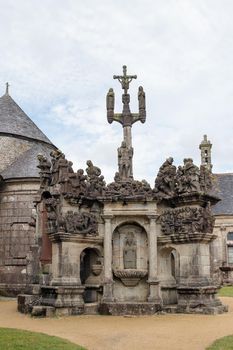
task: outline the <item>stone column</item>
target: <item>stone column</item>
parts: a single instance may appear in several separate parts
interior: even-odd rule
[[[128,148],[132,147],[132,141],[131,130],[131,126],[124,126],[123,129],[124,141],[125,141]]]
[[[148,234],[149,250],[149,266],[148,283],[150,287],[150,291],[148,299],[149,302],[155,302],[161,304],[162,302],[159,281],[157,275],[157,240],[156,219],[157,215],[151,215],[147,217],[150,219],[149,230]]]
[[[104,280],[103,301],[105,302],[109,302],[113,301],[113,289],[112,268],[112,225],[111,221],[113,217],[112,215],[104,215],[103,217],[105,221],[104,243]]]

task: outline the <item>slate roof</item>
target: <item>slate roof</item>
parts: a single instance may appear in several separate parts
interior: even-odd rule
[[[33,146],[19,157],[9,166],[1,172],[2,177],[5,179],[27,178],[30,177],[30,178],[39,177],[39,169],[36,167],[39,163],[37,157],[38,154],[42,154],[49,159],[50,159],[50,153],[54,148],[54,146],[49,146],[45,144],[41,143],[34,143]]]
[[[213,208],[213,213],[216,215],[233,215],[233,173],[222,173],[220,174],[214,174],[214,191],[216,195],[220,198],[221,198],[221,201],[216,204]]]
[[[22,136],[28,138],[34,139],[51,144],[51,142],[35,124],[8,94],[4,94],[0,99],[0,134],[3,133],[17,135]]]
[[[0,135],[10,136],[24,139],[30,142],[30,148],[17,158],[6,168],[2,171],[0,175],[5,179],[30,178],[39,178],[39,169],[37,168],[38,162],[37,155],[42,154],[48,158],[50,158],[50,152],[56,148],[51,142],[35,124],[24,112],[10,96],[7,93],[0,98]],[[4,153],[4,149],[0,151]]]

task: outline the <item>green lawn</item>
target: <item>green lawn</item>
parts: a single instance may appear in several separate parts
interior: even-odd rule
[[[233,335],[231,335],[219,339],[214,342],[211,346],[206,349],[207,350],[233,350]],[[218,296],[227,297],[233,297],[233,286],[225,286],[220,289],[218,293]]]
[[[65,340],[57,337],[51,336],[45,334],[32,332],[15,329],[4,328],[0,328],[0,349],[9,350],[84,350],[86,349],[75,344]]]
[[[227,336],[219,339],[214,342],[211,346],[206,349],[207,350],[233,350],[233,336],[231,335],[232,336]]]
[[[218,296],[222,297],[226,296],[224,297],[233,297],[233,286],[224,286],[226,287],[222,287],[218,292]]]

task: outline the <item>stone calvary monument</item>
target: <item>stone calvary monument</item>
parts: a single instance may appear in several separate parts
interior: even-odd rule
[[[122,98],[123,106],[122,113],[114,113],[115,98],[113,89],[109,89],[106,100],[108,123],[119,122],[123,128],[123,140],[118,150],[118,169],[112,183],[106,184],[100,169],[88,159],[86,173],[82,168],[75,172],[63,153],[56,149],[51,152],[51,159],[38,155],[41,183],[39,192],[36,198],[37,216],[36,223],[38,239],[38,253],[32,252],[28,267],[27,293],[18,296],[18,310],[36,315],[72,315],[97,313],[114,315],[137,314],[154,314],[161,311],[173,312],[217,314],[228,310],[216,296],[217,288],[211,276],[210,243],[216,238],[213,233],[214,219],[210,208],[220,200],[212,194],[212,176],[208,167],[194,165],[191,158],[184,159],[184,164],[177,168],[173,163],[173,158],[168,158],[160,168],[153,189],[145,180],[139,181],[133,178],[133,167],[132,126],[137,121],[146,122],[145,94],[143,88],[139,86],[138,95],[139,113],[131,113],[130,106],[129,84],[136,76],[127,74],[127,68],[123,65],[123,75],[112,77],[119,81],[123,90]]]

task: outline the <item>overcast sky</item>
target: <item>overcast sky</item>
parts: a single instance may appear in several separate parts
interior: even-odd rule
[[[144,178],[153,183],[159,167],[168,156],[173,156],[176,165],[181,164],[184,157],[192,157],[196,163],[200,163],[199,144],[205,133],[213,143],[212,158],[215,172],[233,172],[233,0],[86,0],[0,0],[0,92],[4,93],[6,80],[10,83],[10,94],[15,100],[57,147],[65,153],[68,159],[73,161],[75,170],[81,167],[86,168],[85,161],[90,158],[101,169],[107,181],[111,181],[117,168],[117,150],[122,140],[122,127],[118,123],[107,124],[105,102],[107,90],[111,87],[115,88],[116,112],[121,112],[121,85],[111,77],[122,72],[122,65],[127,64],[129,74],[137,74],[139,78],[131,83],[131,112],[137,112],[137,90],[139,85],[143,86],[146,93],[147,119],[145,124],[137,123],[132,127],[134,152],[134,176],[139,180]]]

